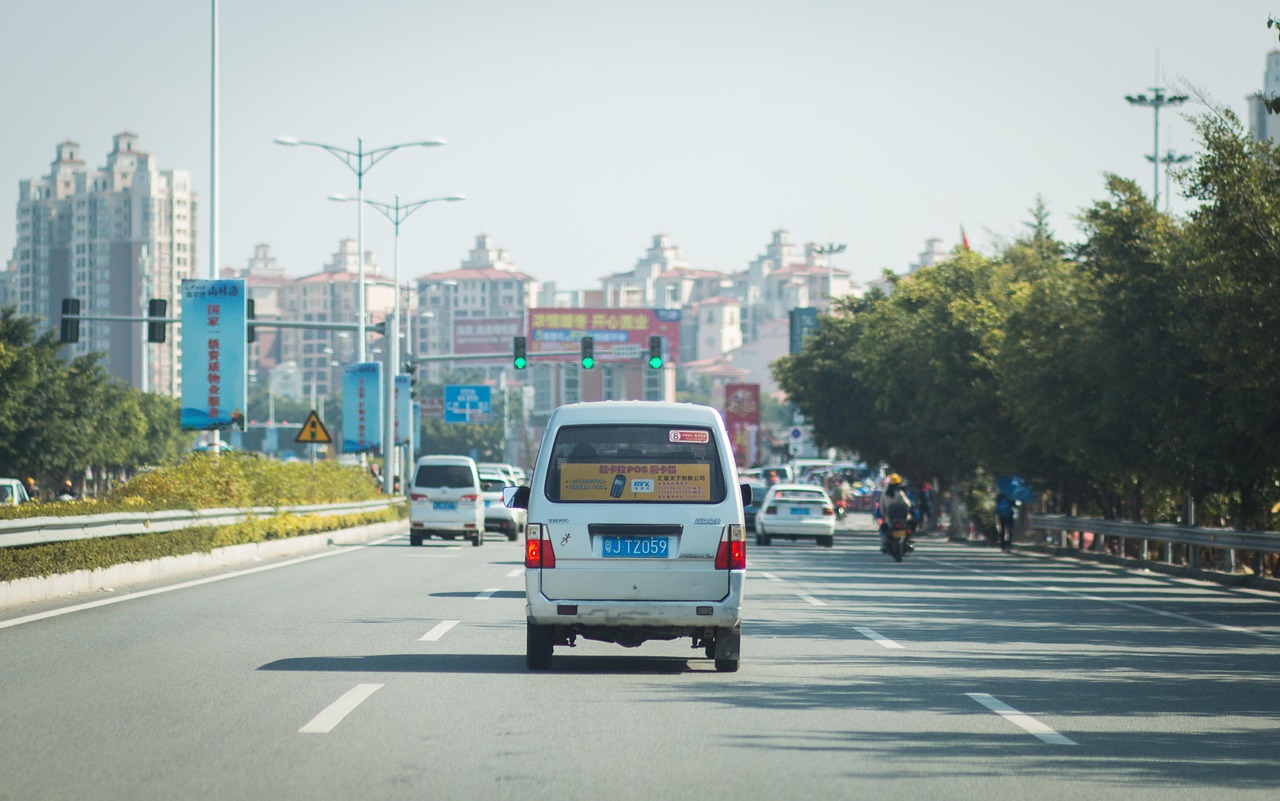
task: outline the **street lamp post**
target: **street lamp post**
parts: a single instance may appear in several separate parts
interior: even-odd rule
[[[1165,164],[1166,176],[1166,214],[1168,214],[1170,209],[1170,200],[1171,196],[1170,185],[1171,170],[1173,166],[1187,162],[1193,158],[1189,155],[1178,155],[1171,149],[1160,159],[1160,163]],[[1144,157],[1149,161],[1155,161],[1152,155]]]
[[[466,196],[454,195],[423,199],[402,205],[398,193],[393,204],[360,198],[352,198],[342,195],[331,195],[330,200],[342,202],[354,201],[374,207],[394,224],[393,296],[392,308],[385,322],[386,362],[384,385],[384,413],[383,436],[384,470],[384,493],[390,494],[394,491],[393,472],[395,405],[394,380],[399,371],[399,328],[398,321],[400,288],[399,273],[399,233],[401,223],[415,211],[429,203],[439,201],[464,201]]]
[[[827,278],[828,312],[830,312],[831,307],[834,302],[833,277],[833,260],[834,255],[844,252],[846,248],[846,244],[828,243],[829,244],[816,246],[813,251],[817,254],[828,256],[828,261]]]
[[[1154,138],[1153,155],[1149,158],[1153,163],[1153,205],[1158,208],[1159,182],[1159,110],[1164,106],[1180,106],[1189,98],[1184,95],[1164,95],[1164,87],[1150,87],[1151,97],[1144,94],[1125,96],[1126,101],[1135,106],[1147,106],[1153,108],[1154,114]]]
[[[277,137],[273,142],[286,146],[309,146],[321,148],[334,155],[357,175],[358,226],[358,272],[357,315],[358,319],[357,362],[365,361],[366,349],[365,268],[363,220],[363,187],[364,175],[374,166],[393,151],[403,148],[419,146],[423,147],[440,146],[448,142],[442,138],[398,144],[366,151],[363,146],[363,138],[358,138],[356,151],[326,144],[302,140],[295,137]]]

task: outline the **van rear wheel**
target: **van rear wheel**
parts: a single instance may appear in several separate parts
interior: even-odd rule
[[[527,668],[531,670],[546,670],[550,668],[554,649],[554,627],[537,625],[527,620]]]

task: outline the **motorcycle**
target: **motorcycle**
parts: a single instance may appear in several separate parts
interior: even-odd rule
[[[833,502],[837,521],[840,521],[844,519],[847,513],[848,502],[843,499],[838,499]]]
[[[911,532],[911,528],[907,520],[898,520],[890,522],[887,543],[888,552],[896,562],[902,562],[904,555],[912,549],[908,543],[908,538]]]

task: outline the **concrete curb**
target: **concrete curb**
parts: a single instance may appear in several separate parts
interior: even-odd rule
[[[97,570],[85,570],[45,577],[31,577],[0,583],[0,609],[22,604],[76,596],[151,582],[176,579],[322,551],[332,546],[357,544],[381,537],[408,532],[408,520],[399,520],[272,541],[216,548],[211,553],[199,553],[117,565]]]

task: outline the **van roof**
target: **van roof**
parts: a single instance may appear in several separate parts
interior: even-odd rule
[[[474,464],[474,460],[467,456],[455,455],[427,455],[417,459],[417,465],[434,463],[455,464]]]
[[[627,423],[696,424],[718,427],[722,422],[719,412],[711,407],[698,404],[651,401],[601,401],[562,405],[554,411],[548,426],[584,423],[601,423],[620,424]]]

